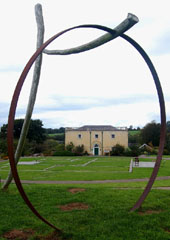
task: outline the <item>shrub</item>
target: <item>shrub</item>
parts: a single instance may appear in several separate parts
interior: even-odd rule
[[[84,145],[82,144],[83,145],[74,146],[74,145],[71,141],[70,143],[66,145],[65,150],[72,153],[77,156],[82,156],[84,153]]]
[[[168,149],[164,149],[163,155],[164,154],[165,155],[169,155],[170,153]]]
[[[66,145],[65,150],[66,148],[66,151],[72,152],[74,148],[74,145],[71,141],[70,143]]]
[[[141,153],[141,151],[138,146],[134,145],[130,147],[130,156],[135,157],[139,156]]]
[[[53,153],[53,156],[75,156],[75,153],[65,150],[63,151],[57,151]]]
[[[124,156],[132,156],[132,152],[130,148],[126,148],[124,152]]]
[[[49,156],[53,155],[53,154],[56,150],[59,144],[58,143],[58,142],[53,139],[48,139],[43,143],[43,147],[42,151],[44,155],[48,155]]]
[[[136,157],[140,155],[141,153],[141,151],[138,146],[134,145],[130,147],[125,149],[124,154],[124,156]]]
[[[110,153],[111,156],[122,156],[123,155],[125,150],[124,146],[120,145],[121,144],[116,144],[113,148],[112,146],[112,151]]]
[[[89,154],[86,150],[83,155],[88,156]]]
[[[76,146],[73,150],[73,152],[76,154],[74,155],[82,156],[84,152],[84,145],[80,145]]]

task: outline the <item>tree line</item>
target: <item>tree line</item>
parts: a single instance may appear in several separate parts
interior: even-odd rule
[[[135,145],[139,146],[143,144],[147,144],[149,146],[154,150],[158,148],[159,144],[161,127],[161,124],[154,121],[148,123],[141,129],[137,133],[133,135],[133,134],[131,135],[129,131],[129,144],[131,145]],[[166,126],[166,138],[164,150],[164,154],[170,154],[170,121],[167,121]],[[149,152],[149,149],[148,150]]]
[[[69,155],[71,152],[74,156],[79,154],[82,155],[84,150],[83,146],[65,146],[64,142],[65,136],[65,128],[63,127],[53,129],[51,128],[44,128],[41,120],[37,119],[38,120],[31,120],[30,125],[22,155],[32,155],[37,153],[41,153],[45,155],[65,155],[63,154]],[[160,131],[160,127],[161,127],[160,123],[155,123],[157,122],[153,121],[148,123],[142,128],[138,128],[134,129],[132,125],[129,128],[129,149],[124,150],[119,146],[113,146],[111,153],[113,155],[121,155],[123,152],[128,155],[133,148],[133,153],[143,144],[147,144],[151,148],[145,149],[148,153],[152,148],[152,153],[156,153],[159,145]],[[0,138],[0,156],[3,157],[8,155],[7,150],[7,144],[6,140],[7,134],[7,124],[5,124],[1,127]],[[14,121],[14,148],[16,148],[21,131],[24,119],[18,119]],[[170,154],[170,120],[165,124],[167,125],[166,136],[166,140],[164,154]],[[130,134],[134,132],[135,129],[135,134]]]
[[[32,155],[38,153],[42,153],[45,155],[53,155],[55,151],[63,151],[65,147],[64,144],[64,140],[65,128],[62,127],[58,129],[44,128],[43,125],[42,121],[38,119],[36,120],[32,120],[31,118],[29,129],[22,154],[23,155]],[[7,139],[7,129],[8,125],[7,124],[3,124],[1,128],[0,137],[0,157],[4,158],[4,157],[8,155],[6,137]],[[24,121],[24,119],[16,119],[14,122],[14,133],[13,131],[14,139],[14,150],[16,149],[19,138]],[[57,134],[53,136],[49,135],[52,134]]]

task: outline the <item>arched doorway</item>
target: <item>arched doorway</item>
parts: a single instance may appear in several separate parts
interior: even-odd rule
[[[97,144],[95,144],[93,150],[94,155],[99,155],[99,145]]]

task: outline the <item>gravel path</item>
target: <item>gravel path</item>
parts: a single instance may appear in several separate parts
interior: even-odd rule
[[[112,180],[103,180],[87,181],[38,181],[24,180],[20,181],[23,183],[34,184],[95,184],[112,183],[121,183],[126,182],[124,183],[129,182],[144,182],[149,180],[149,178],[144,178],[142,179],[128,179]],[[170,176],[165,176],[161,177],[157,177],[156,180],[166,180],[170,179]],[[6,180],[1,179],[1,182],[3,182]]]

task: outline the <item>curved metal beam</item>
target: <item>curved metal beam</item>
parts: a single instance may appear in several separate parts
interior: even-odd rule
[[[143,202],[147,196],[150,191],[155,180],[157,176],[161,162],[164,146],[165,141],[166,129],[166,118],[165,105],[163,93],[162,88],[160,83],[159,78],[156,71],[154,66],[149,57],[146,53],[138,43],[128,36],[124,34],[120,35],[120,36],[131,44],[141,55],[145,61],[153,77],[157,92],[159,101],[160,108],[161,122],[161,133],[160,138],[159,149],[156,162],[155,161],[155,166],[153,170],[150,178],[142,194],[138,200],[130,211],[133,211],[140,207]]]
[[[19,177],[16,164],[15,163],[14,151],[13,142],[13,136],[14,122],[17,105],[21,90],[27,75],[31,67],[37,58],[50,43],[63,34],[74,29],[79,28],[94,28],[98,29],[103,30],[112,34],[116,34],[114,33],[116,32],[111,29],[104,26],[96,25],[82,25],[74,27],[65,30],[55,35],[48,40],[43,44],[41,46],[33,55],[28,62],[25,67],[19,79],[17,84],[13,95],[9,112],[8,123],[7,135],[8,151],[9,159],[12,173],[17,187],[23,199],[32,212],[42,221],[54,229],[61,234],[61,230],[57,228],[40,215],[40,214],[35,208],[28,198],[25,192]]]
[[[102,30],[110,33],[115,34],[113,30],[104,26],[96,25],[82,25],[67,29],[55,35],[44,43],[33,55],[28,62],[25,67],[19,79],[16,87],[14,93],[11,103],[9,114],[8,123],[8,131],[7,135],[8,147],[9,158],[12,172],[16,185],[22,197],[27,205],[36,216],[45,223],[56,230],[56,231],[61,233],[61,230],[57,228],[40,215],[40,214],[34,207],[28,198],[24,190],[19,177],[15,163],[14,151],[13,144],[13,138],[14,120],[18,101],[22,87],[29,71],[31,67],[37,58],[48,45],[57,38],[63,34],[74,29],[79,28],[94,28]],[[147,63],[152,73],[158,93],[160,103],[161,115],[161,134],[159,151],[157,159],[153,173],[150,180],[148,184],[149,186],[145,189],[143,194],[140,199],[137,203],[131,210],[132,211],[139,207],[142,203],[146,197],[150,190],[158,172],[162,155],[164,145],[165,137],[165,122],[166,124],[164,101],[163,94],[161,90],[161,86],[155,70],[154,69],[152,64],[151,64],[149,59],[146,60],[146,56],[141,50],[140,46],[133,40],[123,34],[121,36],[133,45],[140,53]]]

